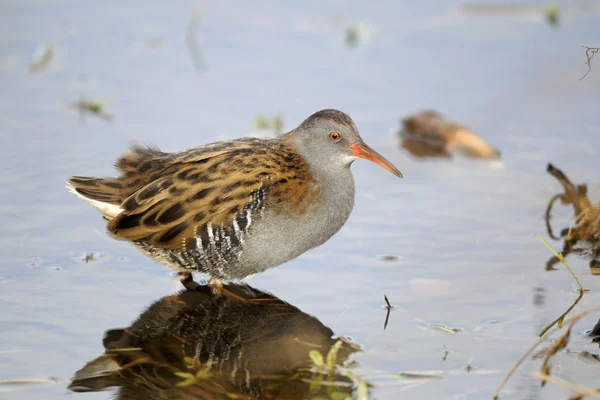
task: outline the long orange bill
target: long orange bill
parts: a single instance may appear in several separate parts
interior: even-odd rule
[[[392,164],[386,159],[374,150],[361,140],[359,142],[351,146],[350,146],[353,156],[369,160],[377,164],[391,172],[395,175],[401,178],[403,177],[402,173]]]

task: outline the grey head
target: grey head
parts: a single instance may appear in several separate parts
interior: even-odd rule
[[[325,109],[315,113],[303,121],[298,128],[290,133],[297,150],[317,173],[325,174],[336,173],[348,170],[353,161],[360,157],[376,163],[401,178],[401,172],[387,160],[366,144],[362,139],[354,122],[346,113],[332,109]]]

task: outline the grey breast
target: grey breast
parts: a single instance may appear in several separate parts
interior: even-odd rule
[[[287,215],[280,214],[273,210],[264,210],[264,215],[256,224],[248,238],[238,263],[230,273],[240,276],[254,274],[279,265],[297,257],[306,251],[321,245],[338,232],[347,220],[352,210],[354,203],[354,182],[349,169],[348,173],[341,177],[337,175],[334,182],[321,181],[322,189],[322,196],[309,207],[306,213],[301,216]]]

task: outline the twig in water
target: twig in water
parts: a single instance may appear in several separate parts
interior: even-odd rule
[[[517,362],[502,381],[496,390],[493,394],[491,398],[493,400],[498,400],[501,391],[510,379],[514,373],[519,367],[527,358],[549,335],[555,331],[549,330],[535,342]],[[592,308],[585,310],[566,321],[572,324],[576,322],[581,318],[589,314],[600,310],[600,305]],[[553,329],[558,330],[557,327]]]
[[[447,357],[449,352],[447,347],[448,346],[444,345],[444,350],[445,352],[442,360],[445,361],[446,361]]]
[[[585,46],[581,46],[586,49],[586,55],[587,61],[586,59],[586,64],[588,68],[587,72],[579,79],[579,81],[583,80],[589,73],[591,70],[591,61],[595,54],[597,54],[600,50],[600,48],[596,48]]]
[[[386,304],[387,312],[386,317],[384,325],[384,331],[386,328],[389,320],[390,312],[393,307],[390,303],[386,295],[384,293],[384,298],[386,302],[387,306]]]

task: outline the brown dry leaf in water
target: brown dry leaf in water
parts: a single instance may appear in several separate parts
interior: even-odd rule
[[[452,153],[457,152],[471,158],[491,159],[496,160],[500,158],[500,151],[496,149],[465,125],[445,119],[440,113],[433,111],[424,111],[408,116],[401,121],[403,127],[398,133],[402,141],[401,146],[416,157],[436,157],[451,158]]]

